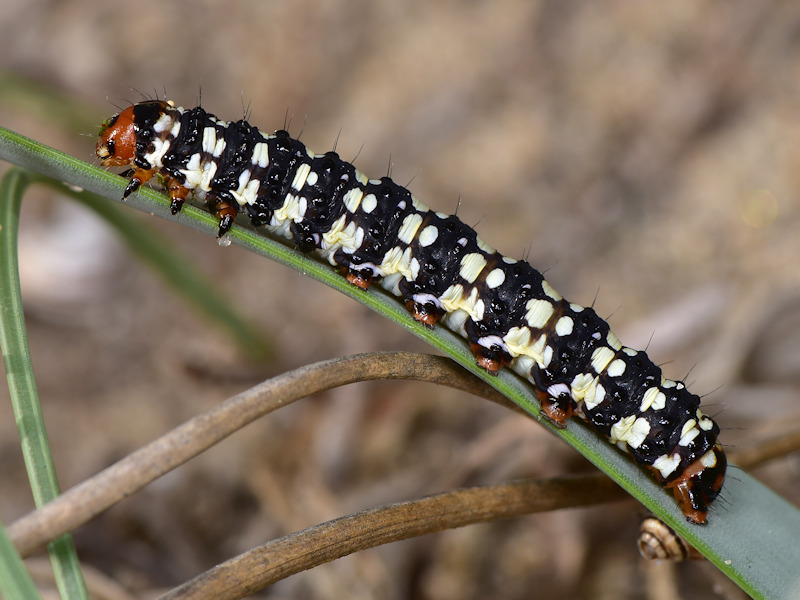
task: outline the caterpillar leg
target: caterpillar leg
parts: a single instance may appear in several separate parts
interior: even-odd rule
[[[559,428],[565,428],[568,420],[574,413],[574,402],[563,397],[557,398],[552,397],[546,392],[537,391],[537,395],[539,399],[541,408],[541,414],[554,425]]]
[[[444,314],[444,310],[432,302],[422,303],[409,298],[405,303],[406,308],[411,314],[415,320],[423,324],[428,328],[433,329],[438,321]]]
[[[342,270],[343,274],[349,283],[366,291],[374,280],[374,278],[370,271],[358,270],[345,267]]]
[[[149,170],[142,169],[137,167],[134,170],[123,194],[123,199],[124,199],[137,190],[145,183],[151,179],[155,173],[155,169]]]
[[[534,366],[531,371],[531,375],[536,389],[536,393],[540,403],[541,415],[557,427],[561,429],[565,428],[568,420],[575,412],[577,406],[571,395],[567,386],[563,384],[554,386],[547,388],[543,380],[541,371],[538,366]]]
[[[219,219],[219,224],[218,237],[221,238],[230,230],[239,211],[239,206],[234,202],[230,202],[217,198],[213,198],[206,201],[208,209]]]
[[[511,357],[499,346],[486,347],[474,342],[470,342],[470,349],[478,365],[486,370],[489,374],[496,375],[505,366],[511,363]]]
[[[189,193],[189,189],[185,187],[176,179],[168,175],[164,177],[165,185],[171,199],[170,210],[172,215],[176,215],[181,209]]]

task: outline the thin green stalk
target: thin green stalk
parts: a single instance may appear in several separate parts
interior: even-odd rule
[[[36,600],[41,598],[20,556],[17,552],[8,536],[4,527],[0,523],[0,597],[9,600]]]
[[[29,182],[28,176],[18,169],[12,169],[0,181],[0,339],[8,385],[24,458],[36,507],[41,506],[59,495],[60,491],[40,405],[27,338],[20,291],[17,252],[17,234],[22,197]],[[64,599],[89,598],[71,536],[65,535],[48,545],[57,585]]]

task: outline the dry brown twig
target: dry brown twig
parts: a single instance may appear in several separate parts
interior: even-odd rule
[[[231,398],[205,413],[193,418],[61,495],[58,499],[16,521],[8,529],[9,536],[24,557],[49,541],[81,525],[159,477],[186,462],[256,419],[306,396],[354,382],[384,379],[412,379],[445,385],[485,398],[518,411],[518,407],[485,383],[468,373],[446,358],[414,353],[385,352],[357,355],[320,362],[277,376]]]

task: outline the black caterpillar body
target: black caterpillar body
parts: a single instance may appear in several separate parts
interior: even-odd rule
[[[103,124],[96,150],[104,166],[134,166],[125,197],[158,172],[170,195],[173,214],[179,211],[190,190],[220,218],[219,236],[225,235],[239,211],[244,211],[254,223],[291,240],[305,252],[313,251],[340,269],[352,284],[365,289],[375,281],[404,301],[414,318],[431,327],[440,320],[467,339],[479,365],[494,374],[506,364],[534,385],[545,417],[562,426],[571,415],[578,415],[649,470],[662,485],[672,489],[688,521],[705,524],[709,503],[717,497],[723,484],[727,460],[717,440],[719,426],[699,410],[700,399],[679,382],[666,379],[645,353],[624,347],[593,309],[565,301],[530,264],[503,256],[481,240],[475,231],[456,217],[430,210],[388,177],[371,181],[333,152],[316,155],[283,130],[268,136],[243,120],[225,123],[201,108],[187,110],[163,101],[147,101],[131,106]]]

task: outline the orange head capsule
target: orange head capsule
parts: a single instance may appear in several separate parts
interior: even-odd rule
[[[134,107],[131,106],[104,122],[101,128],[100,136],[96,145],[96,154],[101,160],[103,166],[112,167],[127,166],[133,162],[136,146],[136,139],[134,123]]]

